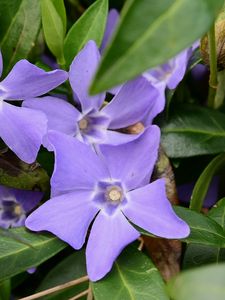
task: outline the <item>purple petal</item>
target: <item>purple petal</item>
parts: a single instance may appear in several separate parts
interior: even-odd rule
[[[12,189],[12,191],[16,198],[17,202],[19,202],[23,208],[25,212],[29,212],[34,208],[36,207],[43,197],[44,193],[39,191],[30,191],[26,190]]]
[[[164,179],[159,179],[150,184],[138,189],[128,192],[127,196],[128,200],[127,205],[122,208],[123,213],[135,224],[155,235],[160,237],[176,239],[177,238],[183,238],[189,235],[190,231],[189,226],[175,214],[169,201],[166,196],[165,183]]]
[[[164,82],[162,81],[163,82],[157,81],[159,82],[153,84],[158,91],[157,97],[155,98],[154,105],[144,118],[143,120],[143,124],[146,126],[148,126],[152,124],[154,118],[160,113],[164,110],[166,101],[165,92],[166,86]]]
[[[54,196],[70,191],[77,189],[84,189],[93,188],[97,181],[107,179],[109,176],[107,169],[100,158],[94,152],[91,147],[81,142],[74,138],[58,132],[50,131],[48,136],[51,143],[54,149],[55,155],[55,167],[53,175],[51,180],[52,194]]]
[[[185,74],[187,66],[188,61],[190,57],[190,49],[186,49],[180,53],[174,58],[168,62],[172,64],[173,68],[172,72],[169,78],[168,79],[167,85],[169,89],[175,89],[183,78]]]
[[[111,9],[109,12],[107,21],[104,35],[100,49],[101,54],[102,53],[104,49],[105,49],[111,38],[116,28],[116,26],[119,20],[119,16],[120,18],[118,11],[115,9]]]
[[[214,205],[218,199],[219,185],[219,178],[218,176],[214,176],[212,180],[209,187],[206,195],[204,200],[203,207],[209,208],[210,207]],[[194,187],[195,186],[195,182],[191,182],[193,183],[189,183],[178,186],[177,188],[179,200],[183,203],[188,204],[190,204],[191,195]]]
[[[93,109],[98,109],[104,101],[105,93],[94,96],[89,96],[89,87],[96,71],[100,60],[100,56],[99,51],[95,42],[90,40],[74,59],[70,67],[69,76],[70,83],[72,87],[75,97],[80,103],[82,107],[82,111],[85,113]]]
[[[126,127],[142,121],[144,116],[150,111],[152,110],[155,104],[155,100],[158,95],[157,89],[149,83],[147,79],[140,75],[137,79],[130,81],[123,86],[118,93],[109,104],[104,107],[102,111],[112,119],[109,125],[109,129],[117,129]]]
[[[144,133],[142,132],[139,134],[128,134],[122,133],[115,131],[107,130],[106,133],[105,138],[103,144],[112,145],[118,145],[127,143],[137,139],[138,138]]]
[[[111,270],[113,263],[125,246],[137,239],[140,235],[138,231],[132,227],[120,211],[110,216],[101,211],[97,216],[92,227],[86,250],[87,270],[90,280],[95,281],[99,280],[103,277]]]
[[[36,272],[37,268],[36,267],[32,267],[32,268],[27,269],[27,273],[32,274],[34,274]]]
[[[47,116],[48,122],[48,130],[54,130],[59,131],[69,135],[74,135],[77,129],[77,125],[76,124],[81,115],[79,111],[73,106],[67,102],[61,99],[54,97],[47,96],[47,97],[28,99],[23,102],[23,107],[26,107],[42,111]]]
[[[0,117],[1,121],[0,126],[0,136],[7,145],[19,158],[28,163],[31,163],[35,161],[38,151],[42,142],[42,137],[46,134],[47,130],[47,120],[45,115],[41,112],[26,108],[17,107],[2,101],[0,104]]]
[[[142,185],[146,185],[149,181],[154,165],[158,155],[158,151],[160,136],[160,131],[157,126],[153,125],[146,129],[144,133],[137,139],[133,141],[126,144],[114,146],[108,145],[104,145],[100,146],[100,149],[103,154],[105,160],[111,175],[115,180],[121,180],[125,185],[127,190],[133,189],[138,187]]]
[[[1,50],[0,52],[0,77],[1,77],[3,69],[3,60]]]
[[[20,60],[13,68],[6,78],[0,83],[0,96],[6,100],[22,100],[28,98],[36,97],[44,94],[48,92],[56,87],[65,81],[68,77],[68,73],[62,70],[57,70],[46,72],[40,68],[30,63],[26,60]]]
[[[91,202],[92,195],[92,191],[76,191],[78,192],[69,193],[53,198],[46,202],[36,210],[26,219],[25,226],[33,231],[41,231],[45,230],[51,232],[61,239],[69,244],[76,249],[80,249],[84,243],[88,228],[91,222],[97,213],[99,209],[93,205],[93,202]]]

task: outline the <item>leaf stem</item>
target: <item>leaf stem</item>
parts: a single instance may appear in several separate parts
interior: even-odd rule
[[[83,276],[83,277],[73,280],[64,284],[59,285],[54,287],[37,293],[20,299],[21,300],[30,300],[37,299],[44,296],[48,295],[61,290],[64,289],[69,288],[69,287],[77,285],[88,280],[88,276]],[[88,292],[88,289],[85,294],[85,296]],[[77,299],[79,298],[74,298]]]
[[[208,107],[214,108],[215,104],[215,99],[217,88],[218,83],[217,80],[217,58],[216,47],[215,28],[215,24],[213,24],[208,34],[209,48],[209,55],[210,71],[209,86],[208,103]]]

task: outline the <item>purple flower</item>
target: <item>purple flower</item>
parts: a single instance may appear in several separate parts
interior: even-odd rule
[[[75,58],[71,65],[69,73],[69,79],[73,92],[75,101],[80,108],[79,110],[67,102],[55,97],[48,97],[29,99],[23,102],[23,107],[40,110],[45,113],[48,119],[48,129],[60,131],[71,136],[75,136],[80,140],[86,143],[95,144],[103,143],[118,144],[124,143],[137,138],[138,135],[131,135],[120,133],[114,130],[123,128],[141,121],[147,114],[154,118],[154,110],[151,114],[152,109],[156,102],[159,94],[158,90],[149,83],[147,79],[141,76],[123,85],[119,91],[111,101],[110,103],[102,107],[103,102],[105,98],[105,93],[91,97],[88,93],[89,86],[99,63],[100,57],[99,51],[94,41],[89,41],[84,48]]]
[[[66,80],[68,76],[67,73],[61,70],[55,70],[50,72],[46,72],[25,60],[20,60],[13,68],[6,78],[0,82],[0,117],[1,121],[0,126],[0,137],[12,151],[16,153],[19,158],[28,163],[32,163],[35,159],[40,146],[42,142],[42,139],[47,130],[47,120],[45,115],[41,112],[33,110],[29,108],[23,108],[12,105],[3,100],[23,100],[27,98],[39,96],[46,93]],[[0,72],[3,66],[1,52],[0,55]]]
[[[214,205],[217,201],[218,199],[219,179],[216,175],[212,180],[204,200],[203,207],[205,208],[209,208]],[[195,182],[191,182],[193,183],[189,183],[178,186],[177,188],[179,200],[182,202],[180,203],[190,204],[190,201],[193,189],[195,185]]]
[[[185,74],[187,68],[188,62],[193,52],[199,45],[199,41],[196,41],[191,47],[184,50],[166,63],[159,66],[155,68],[151,69],[144,73],[144,76],[155,86],[156,86],[161,93],[161,97],[159,97],[159,101],[156,104],[154,113],[157,114],[163,110],[165,106],[165,89],[168,88],[172,90],[176,88],[183,78]]]
[[[107,145],[100,145],[101,154],[97,155],[89,146],[64,134],[55,131],[49,132],[49,138],[54,148],[55,154],[55,169],[51,180],[52,198],[41,206],[26,219],[26,226],[33,231],[47,230],[53,233],[76,249],[80,249],[84,244],[89,226],[94,219],[86,249],[87,269],[89,277],[93,281],[99,280],[109,272],[113,263],[124,247],[139,237],[139,232],[130,224],[128,220],[157,236],[168,238],[185,238],[189,233],[189,226],[175,214],[170,203],[167,199],[165,191],[165,184],[163,179],[157,180],[149,184],[149,180],[157,157],[160,135],[160,129],[156,126],[151,126],[137,139],[131,142],[117,146]]]
[[[0,227],[6,228],[13,227],[23,226],[25,224],[26,214],[32,210],[40,201],[43,196],[43,193],[34,191],[21,190],[4,186],[0,186]]]
[[[109,12],[106,25],[104,34],[102,42],[100,49],[101,54],[109,43],[111,39],[113,34],[115,31],[117,25],[119,21],[120,16],[117,10],[115,9],[111,9]]]

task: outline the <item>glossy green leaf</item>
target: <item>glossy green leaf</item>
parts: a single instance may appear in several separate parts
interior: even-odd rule
[[[157,1],[153,0],[143,1],[130,0],[127,1],[121,14],[121,20],[118,29],[110,46],[104,56],[91,89],[91,93],[97,93],[108,89],[136,76],[146,70],[163,63],[185,48],[189,46],[204,34],[209,28],[223,4],[223,0],[213,1],[215,0],[171,0]]]
[[[188,157],[207,154],[216,154],[225,151],[225,114],[218,111],[212,110],[206,108],[193,105],[184,105],[175,108],[173,113],[167,123],[162,128],[162,144],[168,156],[173,158],[184,157]]]
[[[189,209],[178,206],[174,206],[174,209],[178,216],[189,224],[191,231],[190,235],[182,241],[184,241],[188,243],[198,243],[208,245],[223,247],[225,247],[225,232],[221,226],[215,221],[207,216]]]
[[[29,231],[22,227],[18,228],[10,229],[13,233],[21,237],[22,240],[26,240],[28,245],[22,244],[21,242],[11,238],[7,236],[0,236],[0,281],[4,280],[28,269],[32,267],[37,266],[48,259],[53,256],[66,247],[66,244],[61,241],[53,235],[47,234],[33,233]]]
[[[1,0],[0,3],[1,7],[0,12],[0,25],[1,23],[0,30],[0,43],[1,41],[9,27],[15,14],[16,14],[19,7],[22,1],[23,0]]]
[[[212,264],[214,265],[202,267],[194,270],[185,271],[170,281],[167,288],[171,299],[176,300],[220,300],[224,299],[225,291],[225,264]]]
[[[49,187],[49,178],[46,172],[38,163],[28,164],[20,160],[12,151],[9,150],[4,152],[0,152],[0,184],[7,186],[21,189],[30,190],[37,189],[45,192]]]
[[[100,46],[103,36],[105,28],[107,18],[108,8],[108,0],[96,0],[74,24],[69,31],[66,37],[65,42],[64,49],[64,53],[67,65],[68,67],[75,56],[82,48],[86,44],[88,40],[95,40],[98,46]]]
[[[164,283],[158,271],[151,261],[149,257],[145,256],[142,252],[139,251],[132,245],[125,249],[114,264],[112,271],[106,277],[99,281],[92,284],[95,300],[104,300],[110,298],[110,300],[126,299],[127,300],[154,300],[158,299],[163,300],[168,300],[167,296],[164,289]]]
[[[38,292],[73,280],[77,279],[86,275],[86,264],[84,251],[80,250],[82,251],[77,251],[66,258],[53,268],[42,281],[37,291]],[[88,281],[75,286],[74,286],[53,294],[43,297],[44,300],[50,299],[55,300],[67,300],[80,293],[88,288]]]
[[[3,300],[8,300],[10,299],[11,291],[11,283],[9,279],[7,280],[6,280],[0,283],[0,299]]]
[[[50,50],[57,59],[58,62],[63,65],[64,63],[63,49],[64,35],[64,29],[63,22],[59,14],[52,1],[53,0],[41,0],[41,5],[42,23],[45,39],[47,45]]]
[[[40,9],[40,4],[39,0],[32,0],[32,6],[30,0],[22,0],[16,12],[16,14],[13,8],[14,13],[15,13],[10,21],[10,26],[9,23],[6,31],[5,31],[1,41],[0,45],[4,60],[4,74],[7,74],[13,65],[19,60],[23,58],[27,58],[31,50],[34,46],[40,27],[41,22]],[[19,4],[15,1],[16,6]],[[9,0],[12,6],[12,1]]]
[[[212,247],[205,245],[203,245],[189,244],[185,252],[183,263],[183,268],[197,267],[198,266],[211,263],[217,263],[223,261],[225,261],[225,248],[216,247]],[[215,221],[224,229],[225,229],[225,198],[223,198],[209,211],[208,216]]]
[[[181,240],[184,242],[189,243],[201,244],[213,246],[225,247],[225,232],[221,226],[217,222],[210,218],[202,214],[186,208],[178,206],[173,206],[174,210],[179,217],[185,221],[186,221],[189,226],[191,231],[190,235],[186,238]],[[144,235],[153,237],[153,235],[142,229],[138,227],[137,229],[140,233]]]
[[[64,0],[52,0],[52,2],[54,5],[57,12],[61,19],[63,25],[64,35],[66,34],[67,22],[66,10],[65,7]]]
[[[202,173],[198,179],[195,185],[191,196],[190,207],[192,209],[197,211],[201,211],[202,206],[206,195],[207,194],[210,183],[214,175],[218,172],[221,167],[225,165],[225,153],[222,153],[214,158],[207,166]]]

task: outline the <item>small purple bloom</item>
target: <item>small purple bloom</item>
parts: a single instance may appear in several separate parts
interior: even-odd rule
[[[115,30],[120,18],[119,12],[115,9],[110,9],[108,15],[107,21],[103,38],[102,43],[100,49],[100,53],[102,54],[107,46],[110,42],[115,31]],[[114,95],[117,94],[122,86],[123,85],[119,85],[109,90],[110,93]]]
[[[150,84],[147,79],[141,76],[123,85],[119,91],[114,97],[109,104],[102,107],[103,102],[105,98],[105,93],[91,97],[88,93],[89,86],[99,63],[100,57],[99,51],[94,41],[89,41],[84,48],[75,58],[71,65],[69,73],[69,78],[73,91],[75,101],[80,108],[79,110],[75,107],[67,102],[55,97],[48,97],[29,99],[23,102],[23,107],[40,110],[45,113],[48,119],[48,129],[60,131],[71,136],[75,136],[80,140],[86,143],[95,144],[103,143],[108,144],[121,144],[137,138],[138,135],[131,135],[120,133],[114,130],[127,127],[141,121],[146,114],[150,114],[152,118],[156,115],[151,115],[151,110],[154,106],[159,93],[157,89]]]
[[[27,98],[40,96],[46,93],[66,80],[68,76],[67,73],[61,70],[55,70],[50,72],[46,72],[25,60],[20,60],[13,68],[6,78],[0,82],[0,117],[1,121],[0,126],[0,137],[6,144],[19,158],[28,163],[32,163],[35,159],[43,138],[47,130],[47,120],[45,115],[41,112],[33,110],[29,108],[23,108],[15,106],[4,101],[5,100],[23,100]],[[2,71],[3,66],[1,52],[0,55],[0,70]]]
[[[165,106],[165,89],[168,88],[172,90],[176,88],[183,78],[185,74],[187,68],[188,62],[193,52],[199,45],[199,41],[196,41],[191,47],[184,50],[166,63],[159,66],[155,68],[151,69],[144,73],[144,75],[152,84],[156,86],[161,93],[161,97],[159,97],[159,101],[156,104],[154,113],[157,114],[163,110]]]
[[[33,231],[47,230],[53,233],[76,249],[80,249],[84,244],[88,228],[94,219],[86,249],[87,269],[89,277],[93,281],[99,280],[110,271],[114,261],[126,245],[137,239],[140,234],[129,222],[128,220],[157,236],[168,238],[185,238],[189,233],[189,226],[175,214],[170,203],[167,199],[165,189],[165,183],[163,179],[157,180],[149,184],[150,177],[157,157],[160,135],[160,129],[156,126],[151,126],[137,139],[131,142],[117,146],[107,145],[101,145],[99,155],[92,151],[90,146],[59,132],[53,131],[49,133],[49,139],[54,148],[55,156],[55,169],[51,180],[52,198],[41,206],[26,219],[26,226]]]
[[[218,198],[219,180],[218,176],[215,176],[212,180],[204,200],[203,207],[205,208],[209,208],[215,204],[217,202]],[[195,182],[190,182],[192,183],[187,183],[179,186],[177,187],[178,195],[179,199],[181,203],[190,204],[190,201],[193,189],[195,185]]]
[[[39,202],[43,196],[43,192],[33,191],[21,190],[4,186],[0,186],[0,227],[6,228],[13,227],[23,226],[25,224],[26,214],[36,207]]]
[[[111,9],[109,12],[106,25],[104,34],[102,42],[100,49],[100,52],[101,54],[109,43],[112,37],[114,32],[115,32],[116,27],[119,21],[120,16],[118,11],[115,9]]]

